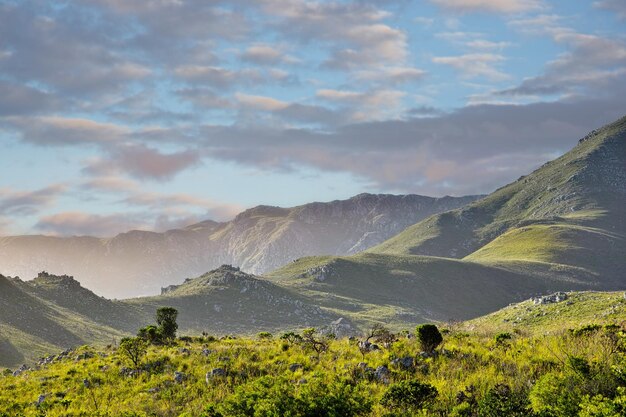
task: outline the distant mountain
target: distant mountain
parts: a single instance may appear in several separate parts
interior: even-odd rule
[[[241,212],[234,220],[224,223],[207,221],[187,227],[162,233],[135,231],[120,234],[112,238],[76,237],[20,236],[0,238],[0,263],[4,274],[31,277],[43,270],[76,276],[89,288],[108,297],[124,297],[159,293],[159,288],[188,277],[194,277],[223,264],[234,264],[251,273],[265,273],[303,256],[354,254],[380,243],[430,215],[456,208],[475,200],[481,196],[431,198],[417,195],[383,195],[361,194],[350,199],[323,203],[313,203],[291,208],[260,206]]]

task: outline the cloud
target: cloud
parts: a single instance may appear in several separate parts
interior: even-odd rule
[[[277,20],[276,27],[287,39],[299,41],[307,45],[320,43],[330,49],[330,55],[323,64],[323,68],[348,71],[365,67],[375,68],[383,65],[396,65],[403,64],[409,54],[406,33],[381,22],[389,14],[366,2],[357,3],[325,2],[311,2],[303,0],[258,0],[266,14]]]
[[[619,19],[626,19],[626,3],[621,0],[604,0],[600,1],[593,2],[594,7],[610,10],[615,12]]]
[[[538,0],[429,0],[433,3],[444,8],[459,12],[483,11],[509,14],[529,11],[542,8],[542,2]]]
[[[505,60],[504,56],[498,54],[488,53],[473,53],[457,56],[439,57],[435,57],[431,60],[436,63],[450,66],[460,72],[462,77],[469,79],[482,77],[494,81],[501,81],[510,78],[507,74],[497,69],[495,65]]]
[[[382,89],[362,92],[328,89],[321,89],[316,92],[316,97],[323,100],[340,105],[350,116],[349,122],[362,122],[397,118],[404,112],[403,100],[406,95],[404,91]]]
[[[197,84],[205,84],[220,89],[224,89],[229,88],[237,84],[256,84],[262,82],[263,78],[260,72],[254,69],[245,69],[237,71],[213,66],[187,65],[180,66],[175,69],[175,74],[179,77],[187,81]]]
[[[133,59],[116,52],[117,35],[113,32],[108,36],[103,36],[98,25],[85,14],[77,13],[64,13],[59,9],[47,8],[34,2],[24,2],[14,5],[0,6],[0,36],[3,46],[12,52],[2,58],[2,71],[4,76],[16,81],[37,83],[66,96],[75,97],[88,97],[106,92],[120,91],[133,82],[143,80],[151,74],[151,70]]]
[[[186,169],[199,164],[201,160],[199,153],[193,150],[186,150],[178,152],[169,153],[165,153],[142,144],[125,145],[112,148],[107,156],[94,160],[85,168],[85,172],[94,175],[109,174],[121,171],[139,179],[149,179],[162,181],[170,179],[178,173]]]
[[[531,19],[514,20],[510,24],[530,34],[549,36],[557,43],[567,46],[568,50],[546,64],[543,74],[525,79],[517,86],[496,92],[495,95],[504,96],[527,96],[587,94],[594,96],[611,93],[612,86],[622,84],[626,78],[626,42],[622,39],[610,39],[595,35],[579,33],[560,24],[562,19],[558,16],[552,15],[542,15]]]
[[[61,100],[50,94],[35,88],[0,80],[0,116],[23,115],[31,115],[47,111],[52,111],[60,106]]]
[[[236,93],[235,98],[243,108],[260,110],[267,111],[271,111],[282,110],[288,107],[289,103],[275,99],[270,97],[251,95],[246,94],[242,93]]]
[[[114,124],[98,122],[87,119],[46,116],[35,117],[22,116],[18,117],[8,117],[4,119],[7,124],[17,130],[24,142],[45,146],[59,146],[93,144],[106,145],[120,140],[129,133],[128,129]]]
[[[35,226],[35,229],[48,234],[67,236],[88,236],[109,237],[120,231],[137,230],[135,229],[150,230],[151,226],[140,214],[118,213],[106,215],[94,214],[74,211],[72,212],[64,212],[42,217]]]
[[[198,221],[209,219],[217,221],[223,221],[231,219],[244,209],[240,206],[235,204],[225,204],[187,194],[178,193],[174,194],[147,192],[134,192],[121,201],[130,206],[141,207],[145,207],[160,213],[156,218],[163,220],[167,214],[169,216],[175,215],[185,218],[192,216]],[[196,211],[195,214],[190,214],[190,210]],[[192,224],[185,219],[186,225]],[[157,229],[162,229],[162,226],[157,226]],[[197,213],[199,209],[203,213]]]
[[[359,123],[340,127],[334,132],[314,132],[302,129],[290,130],[205,126],[201,134],[207,154],[211,157],[269,170],[294,171],[306,166],[328,172],[346,172],[371,183],[372,188],[437,195],[452,194],[486,193],[530,171],[555,155],[566,151],[590,130],[622,116],[626,96],[616,91],[614,96],[600,100],[582,99],[565,102],[539,103],[524,105],[477,105],[459,109],[453,112],[404,120]],[[348,93],[324,92],[323,96],[343,100],[354,100],[357,95]]]
[[[0,215],[26,216],[37,213],[48,207],[66,190],[66,186],[59,184],[55,184],[33,191],[20,191],[4,188],[0,188]]]
[[[395,85],[422,80],[426,76],[427,72],[421,69],[410,67],[384,67],[374,71],[368,71],[368,70],[357,72],[356,78],[360,80],[380,82]]]
[[[247,48],[241,56],[242,60],[260,65],[266,65],[277,64],[285,58],[283,52],[272,46],[265,44],[256,44]]]

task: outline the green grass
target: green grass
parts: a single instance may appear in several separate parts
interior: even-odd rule
[[[626,322],[626,299],[624,291],[618,292],[578,292],[568,293],[568,299],[557,303],[541,304],[534,304],[532,300],[528,300],[509,306],[491,314],[466,322],[464,327],[468,329],[478,329],[489,332],[516,331],[531,334],[560,333],[566,328],[578,328],[588,325]]]
[[[136,376],[125,376],[123,369],[133,369],[132,362],[114,347],[80,347],[67,357],[14,377],[6,373],[0,374],[0,416],[22,417],[118,416],[139,417],[214,416],[249,416],[266,415],[390,417],[382,399],[390,389],[403,381],[418,381],[438,390],[434,400],[398,416],[461,416],[461,409],[482,415],[504,416],[516,409],[527,417],[566,400],[567,410],[550,414],[556,417],[575,416],[588,417],[591,404],[601,400],[607,407],[626,398],[617,388],[625,383],[618,378],[626,369],[626,334],[623,328],[611,332],[601,329],[575,337],[567,331],[567,326],[591,323],[610,306],[619,302],[615,293],[582,293],[570,295],[579,309],[576,319],[565,318],[562,313],[542,315],[543,324],[521,320],[503,342],[496,342],[496,333],[507,329],[492,325],[515,306],[479,320],[449,326],[435,357],[423,357],[418,340],[399,335],[397,341],[379,351],[361,353],[353,340],[343,339],[331,341],[327,351],[317,354],[300,344],[277,340],[259,340],[254,338],[218,339],[199,337],[166,346],[152,346],[142,359]],[[360,362],[373,370],[384,365],[390,370],[388,382],[364,372]],[[602,325],[621,322],[626,317],[620,308],[600,318]],[[392,363],[393,359],[412,357],[415,365],[405,369]],[[216,368],[225,369],[226,376],[205,380],[205,374]],[[547,334],[531,331],[547,324],[561,330]],[[184,380],[176,383],[175,372],[182,372]],[[496,405],[499,411],[492,415],[484,413]],[[317,407],[315,412],[304,413],[303,408]],[[340,413],[331,411],[338,406],[345,410]],[[299,364],[298,369],[290,370],[290,364]],[[494,392],[505,392],[494,400]],[[564,308],[556,304],[545,309]],[[80,359],[86,352],[91,357]],[[620,414],[590,414],[616,416]],[[577,369],[586,369],[583,375]]]

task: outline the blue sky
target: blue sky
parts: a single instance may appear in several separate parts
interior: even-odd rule
[[[568,150],[589,131],[626,113],[626,2],[619,0],[589,1],[501,0],[364,0],[338,1],[271,0],[203,1],[173,0],[124,0],[4,1],[0,4],[0,234],[111,235],[133,228],[161,231],[206,219],[227,220],[245,208],[261,204],[291,206],[309,202],[346,198],[359,193],[414,193],[437,196],[487,193]]]

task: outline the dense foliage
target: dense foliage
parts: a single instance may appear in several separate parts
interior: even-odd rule
[[[375,333],[392,341],[369,351],[359,347],[372,332],[360,339],[335,339],[310,329],[277,337],[262,332],[256,339],[228,337],[219,339],[209,336],[177,338],[169,344],[154,345],[141,338],[125,339],[120,345],[99,349],[86,346],[47,360],[35,369],[15,373],[7,370],[0,378],[0,416],[121,416],[132,417],[157,416],[252,417],[293,416],[461,416],[612,417],[623,416],[626,409],[626,328],[621,325],[597,325],[549,335],[534,336],[518,331],[505,335],[480,331],[466,332],[453,326],[437,334],[431,327],[427,334],[444,336],[431,353],[424,351],[423,340],[412,334],[396,334],[394,339],[378,328]]]

